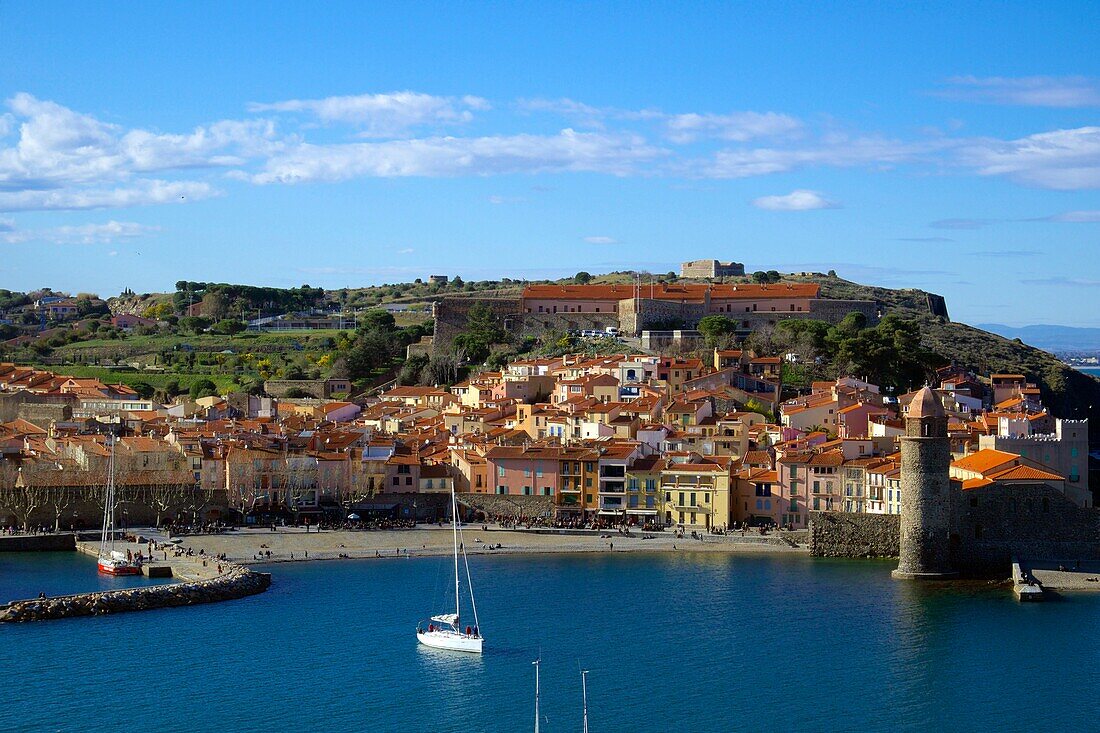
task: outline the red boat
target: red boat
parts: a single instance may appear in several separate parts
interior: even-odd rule
[[[101,556],[98,560],[98,569],[100,573],[117,576],[132,575],[137,575],[141,574],[141,565],[131,559],[128,559],[125,554],[117,551],[112,551],[108,557]]]

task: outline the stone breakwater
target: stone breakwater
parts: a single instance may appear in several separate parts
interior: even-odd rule
[[[213,578],[191,582],[169,584],[48,598],[14,601],[0,608],[0,622],[18,622],[92,616],[193,605],[237,599],[267,591],[271,582],[270,574],[256,572],[242,566],[230,565],[224,573]]]

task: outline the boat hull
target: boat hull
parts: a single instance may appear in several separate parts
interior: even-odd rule
[[[446,631],[417,631],[417,638],[420,643],[428,647],[460,652],[481,654],[483,650],[483,638]]]
[[[141,568],[135,565],[100,561],[98,564],[99,573],[116,576],[129,576],[141,574]]]

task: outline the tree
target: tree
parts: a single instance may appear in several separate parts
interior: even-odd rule
[[[178,325],[181,330],[188,331],[195,334],[201,334],[210,324],[210,320],[202,317],[186,316],[179,319]]]
[[[365,312],[359,320],[359,330],[363,331],[378,330],[387,331],[392,331],[396,329],[396,321],[394,316],[391,312],[381,309],[373,309]]]
[[[466,328],[453,339],[453,346],[465,352],[471,360],[481,362],[488,356],[491,346],[504,341],[507,335],[501,326],[499,318],[490,306],[484,303],[477,303],[468,310]]]
[[[588,284],[592,279],[591,274],[585,271],[580,271],[574,276],[573,280],[578,284]]]
[[[193,383],[189,392],[191,399],[195,400],[204,397],[217,395],[217,386],[211,379],[200,379]]]
[[[244,331],[247,327],[245,323],[239,320],[233,319],[226,319],[218,322],[212,326],[210,330],[215,333],[227,335],[235,334]]]
[[[346,354],[345,361],[349,379],[360,380],[370,376],[375,370],[388,366],[394,357],[393,343],[387,334],[379,330],[372,330],[361,334],[357,337],[353,347]]]
[[[155,390],[150,384],[142,381],[135,381],[129,385],[142,399],[149,399],[153,397]]]
[[[229,302],[226,296],[219,291],[205,293],[202,300],[202,311],[203,315],[215,321],[223,320],[228,314]]]
[[[708,347],[715,348],[721,339],[736,332],[736,323],[725,316],[721,315],[712,315],[701,318],[696,328],[703,336]]]

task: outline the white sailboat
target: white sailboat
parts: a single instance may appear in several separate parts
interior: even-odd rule
[[[483,638],[480,633],[468,562],[463,543],[460,547],[458,520],[457,499],[453,487],[451,492],[454,547],[455,612],[432,616],[426,629],[421,622],[417,627],[417,638],[420,643],[434,648],[481,654],[483,650]],[[474,623],[463,628],[461,622],[459,555],[461,551],[466,574]]]
[[[115,440],[112,436],[109,440],[110,449],[108,463],[108,476],[104,506],[104,514],[101,533],[101,541],[98,556],[98,570],[102,573],[112,575],[136,575],[141,573],[141,566],[129,555],[125,552],[115,549],[115,517],[116,497],[115,474]]]

